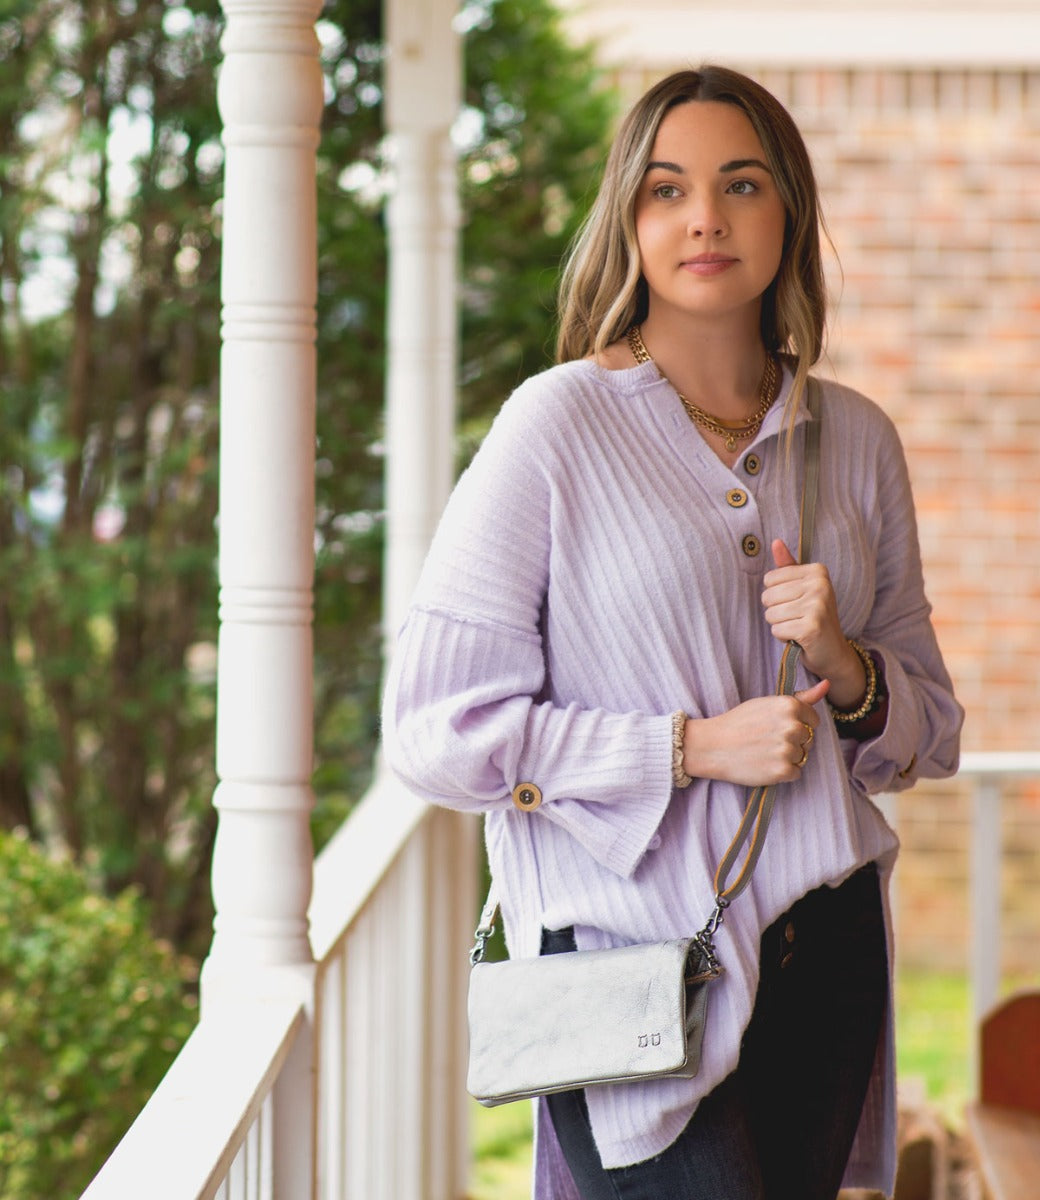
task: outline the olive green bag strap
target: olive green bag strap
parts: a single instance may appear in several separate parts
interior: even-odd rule
[[[718,864],[714,879],[716,910],[701,936],[709,941],[722,919],[723,911],[747,887],[763,848],[775,800],[775,785],[760,785],[752,790],[734,839]],[[808,381],[807,401],[810,417],[804,424],[804,473],[799,532],[798,563],[810,561],[812,554],[819,476],[820,411],[819,382],[811,376]],[[781,658],[776,689],[776,695],[789,695],[794,693],[801,647],[797,642],[791,641],[785,645]],[[729,883],[729,877],[743,848],[750,842],[744,860],[735,879]]]

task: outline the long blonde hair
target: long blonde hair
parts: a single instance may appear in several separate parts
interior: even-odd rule
[[[721,66],[707,65],[697,70],[678,71],[657,83],[638,100],[622,122],[609,153],[597,198],[573,245],[562,274],[556,361],[563,362],[599,353],[647,315],[648,295],[642,275],[635,226],[635,202],[660,124],[669,109],[692,100],[734,104],[748,116],[763,147],[787,215],[781,266],[762,299],[761,334],[766,350],[787,355],[796,375],[787,410],[793,417],[809,372],[822,352],[826,310],[826,297],[820,246],[821,216],[815,179],[807,148],[791,116],[775,97],[753,79]]]

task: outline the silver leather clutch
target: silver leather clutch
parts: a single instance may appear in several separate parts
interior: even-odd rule
[[[533,1096],[609,1082],[625,1082],[665,1075],[692,1077],[698,1071],[707,1002],[707,983],[720,972],[716,964],[708,962],[697,937],[602,950],[569,952],[528,959],[474,963],[470,975],[468,1002],[470,1049],[467,1091],[487,1107]]]

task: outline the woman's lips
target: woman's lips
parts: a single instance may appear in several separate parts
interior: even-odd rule
[[[729,256],[708,254],[682,262],[682,269],[699,276],[711,276],[721,274],[735,264],[738,260]]]

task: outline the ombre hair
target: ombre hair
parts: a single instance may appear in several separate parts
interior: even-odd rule
[[[758,136],[785,209],[785,232],[780,268],[762,298],[761,335],[767,351],[788,356],[794,371],[794,385],[788,403],[788,417],[793,417],[809,372],[822,352],[826,311],[826,297],[820,246],[822,220],[814,174],[805,142],[788,112],[765,88],[746,76],[723,67],[707,65],[697,70],[678,71],[657,83],[638,100],[622,122],[609,153],[597,198],[571,249],[561,280],[557,361],[562,362],[600,353],[648,315],[648,292],[642,273],[635,227],[635,205],[661,121],[672,108],[691,101],[731,103],[745,113]]]

